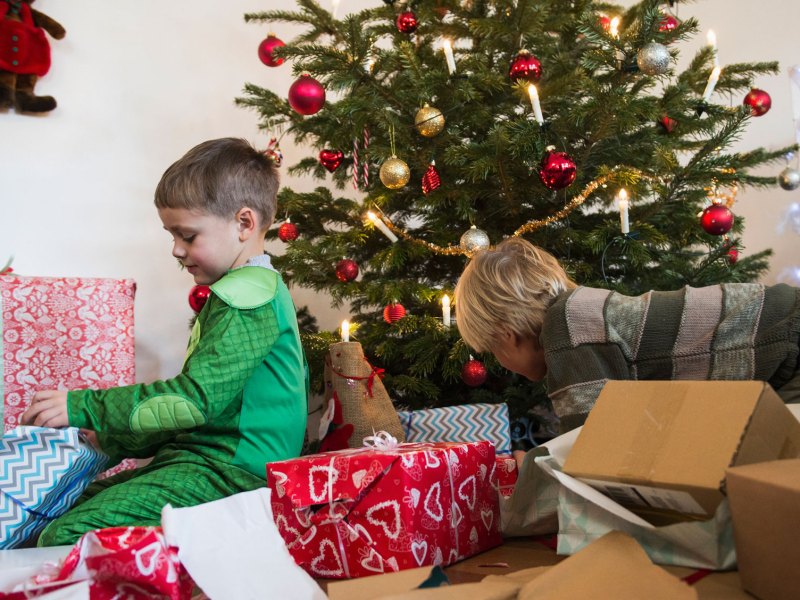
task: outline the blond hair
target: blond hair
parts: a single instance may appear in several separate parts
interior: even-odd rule
[[[504,328],[523,337],[530,337],[538,341],[545,313],[558,294],[576,286],[553,255],[523,239],[515,237],[505,240],[492,249],[481,251],[474,255],[462,274],[455,289],[455,298],[457,326],[464,341],[477,352],[491,351],[493,344]]]
[[[275,165],[267,156],[255,149],[246,140],[234,138],[222,138],[204,142],[194,147],[166,170],[156,188],[154,201],[157,208],[199,210],[224,218],[232,218],[244,207],[252,208],[259,217],[261,230],[266,230],[272,225],[276,211],[279,174]]]

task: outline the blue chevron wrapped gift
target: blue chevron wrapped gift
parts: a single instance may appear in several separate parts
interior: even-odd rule
[[[470,442],[488,440],[494,444],[496,454],[511,454],[511,443],[508,408],[506,404],[493,404],[479,403],[473,404],[408,411],[399,411],[398,415],[405,432],[407,442]]]
[[[48,522],[67,511],[91,482],[105,467],[108,458],[92,446],[77,428],[58,429],[24,426],[20,426],[7,432],[0,441],[0,548],[4,549],[17,547],[40,532]]]

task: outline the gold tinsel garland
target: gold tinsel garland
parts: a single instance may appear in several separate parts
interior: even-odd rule
[[[652,179],[648,175],[637,169],[629,167],[615,167],[608,173],[588,183],[581,193],[570,200],[562,209],[543,219],[535,219],[527,222],[513,232],[512,237],[517,237],[536,230],[563,219],[584,203],[593,192],[599,187],[614,179],[614,176],[621,172],[627,173],[640,178]],[[453,255],[466,254],[459,245],[452,245],[444,247],[415,238],[402,229],[395,226],[384,214],[382,218],[391,231],[404,240],[423,246],[433,253],[441,255]]]

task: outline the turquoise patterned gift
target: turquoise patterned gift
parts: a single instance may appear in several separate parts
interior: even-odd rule
[[[407,442],[421,443],[440,442],[459,442],[463,443],[487,440],[494,444],[496,454],[511,454],[511,443],[508,406],[504,404],[477,403],[464,405],[398,412],[401,424],[404,430]]]
[[[108,458],[93,447],[77,428],[58,429],[21,426],[8,431],[0,441],[0,548],[4,549],[17,547],[40,532],[49,521],[59,516],[68,510],[91,482],[103,470]]]

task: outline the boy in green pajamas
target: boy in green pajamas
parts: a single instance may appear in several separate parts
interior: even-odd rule
[[[156,189],[155,203],[164,227],[173,237],[173,254],[199,284],[210,285],[212,293],[193,325],[183,369],[173,379],[104,390],[45,391],[37,393],[22,422],[45,427],[75,426],[96,431],[98,443],[114,464],[125,457],[154,457],[148,465],[92,484],[71,510],[48,525],[39,538],[39,546],[72,544],[85,532],[104,527],[159,524],[162,507],[168,502],[175,507],[192,506],[265,485],[265,463],[299,456],[303,442],[307,407],[307,370],[298,332],[295,310],[287,288],[264,252],[264,237],[274,218],[279,175],[273,163],[243,140],[228,138],[209,141],[196,146],[166,171]]]

